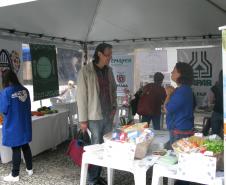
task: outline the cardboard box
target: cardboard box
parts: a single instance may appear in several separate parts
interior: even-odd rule
[[[132,162],[135,158],[140,159],[144,158],[146,155],[149,147],[153,139],[153,138],[150,139],[144,142],[137,144],[125,142],[116,141],[112,141],[111,138],[111,133],[108,133],[108,134],[104,136],[105,145],[104,146],[104,158],[108,160],[113,160],[122,161],[128,163]]]

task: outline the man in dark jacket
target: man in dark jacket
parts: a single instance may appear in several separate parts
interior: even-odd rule
[[[140,115],[142,115],[142,122],[148,122],[148,124],[151,120],[153,124],[153,128],[156,130],[160,130],[160,123],[161,111],[161,107],[164,102],[166,97],[166,93],[164,88],[161,86],[164,78],[164,76],[162,73],[158,72],[154,74],[154,83],[150,83],[145,86],[144,85],[143,91],[138,104],[138,108],[137,113]]]
[[[222,69],[219,74],[219,80],[217,85],[212,87],[211,89],[214,94],[215,100],[215,102],[211,119],[212,134],[219,134],[217,135],[222,136],[223,134],[223,78]]]

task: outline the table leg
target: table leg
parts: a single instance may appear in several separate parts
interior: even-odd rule
[[[175,179],[169,178],[168,179],[168,185],[174,185]]]
[[[113,184],[114,178],[113,180],[114,176],[114,169],[110,168],[107,168],[108,181],[108,185],[113,185]]]
[[[134,177],[135,185],[146,185],[146,171],[142,171],[136,170],[134,173]]]
[[[162,130],[164,126],[164,113],[161,113],[160,121],[161,119],[160,124],[160,130]]]
[[[224,177],[220,178],[216,178],[213,183],[215,185],[224,185]]]
[[[159,175],[158,170],[158,168],[157,170],[155,164],[153,168],[152,181],[152,185],[158,185],[162,184],[163,180],[163,178]]]
[[[80,185],[86,185],[87,176],[88,168],[88,164],[84,162],[82,162],[81,170],[80,181]],[[76,185],[76,182],[75,183]]]
[[[74,139],[73,125],[73,119],[71,114],[68,115],[69,121],[69,127],[71,134],[72,139]]]

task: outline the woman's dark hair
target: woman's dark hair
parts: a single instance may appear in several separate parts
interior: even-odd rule
[[[182,62],[178,62],[175,67],[177,70],[179,74],[180,72],[180,76],[177,80],[177,83],[187,85],[192,85],[193,81],[193,70],[191,66],[187,63]]]
[[[99,52],[104,53],[104,50],[107,48],[112,49],[112,45],[106,43],[102,43],[98,45],[95,50],[93,57],[93,62],[97,64],[99,61],[98,51]]]
[[[162,83],[163,79],[164,79],[164,75],[160,72],[156,72],[154,75],[154,82],[157,83]]]
[[[18,79],[16,73],[11,70],[5,70],[2,74],[2,87],[5,88],[11,85],[21,85]]]

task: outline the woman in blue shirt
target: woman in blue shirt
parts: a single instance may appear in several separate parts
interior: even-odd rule
[[[175,67],[171,74],[171,79],[177,84],[177,88],[173,91],[172,88],[166,88],[167,97],[165,102],[166,120],[167,128],[169,129],[170,133],[170,143],[172,146],[172,143],[182,138],[188,137],[192,135],[193,135],[194,122],[193,109],[193,93],[191,87],[193,80],[193,72],[192,68],[189,64],[180,62],[178,62]]]
[[[2,76],[2,85],[3,89],[0,93],[0,112],[2,112],[4,116],[2,131],[2,144],[12,148],[12,161],[13,165],[12,172],[8,176],[4,177],[4,181],[14,182],[19,180],[19,174],[21,159],[21,149],[22,149],[24,156],[26,164],[26,170],[29,176],[33,174],[32,165],[32,156],[30,148],[28,143],[32,140],[32,132],[31,109],[31,105],[29,93],[27,89],[21,85],[15,73],[10,70],[6,70]]]

